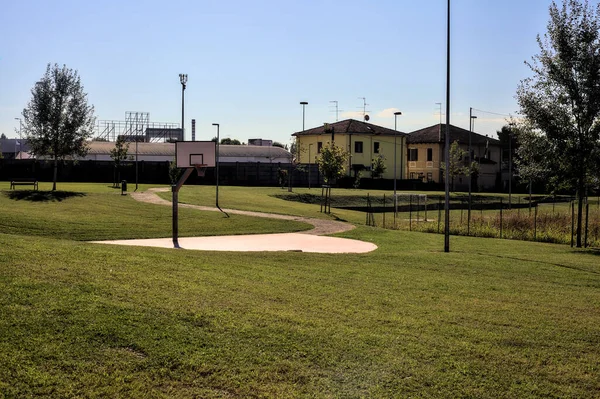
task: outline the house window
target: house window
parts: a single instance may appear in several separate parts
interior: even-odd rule
[[[354,152],[357,153],[363,153],[363,142],[361,141],[356,141],[354,147]]]
[[[380,149],[380,143],[378,142],[374,142],[374,153],[378,154]]]
[[[414,148],[415,149],[409,149],[408,157],[408,161],[418,161],[418,149]]]
[[[433,161],[433,148],[427,148],[427,161],[429,162]]]
[[[323,147],[323,143],[322,142],[318,142],[317,145],[317,153],[321,153],[322,147]]]

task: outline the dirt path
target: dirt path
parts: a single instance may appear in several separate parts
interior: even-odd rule
[[[325,235],[343,232],[351,230],[356,227],[351,224],[343,222],[304,217],[267,213],[229,209],[222,209],[229,214],[234,214],[275,219],[297,221],[307,223],[313,225],[313,229],[298,233],[313,235]],[[153,188],[143,192],[132,192],[131,195],[135,200],[142,202],[168,206],[172,206],[172,203],[159,197],[156,192],[168,192],[170,188]],[[179,206],[183,208],[190,208],[205,211],[210,211],[221,212],[218,208],[179,203]]]

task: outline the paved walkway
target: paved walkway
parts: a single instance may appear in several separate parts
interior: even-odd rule
[[[323,235],[349,231],[355,227],[349,223],[327,220],[294,216],[229,209],[222,209],[229,214],[234,214],[303,222],[314,225],[313,229],[303,232],[293,233],[199,237],[181,237],[178,241],[180,248],[196,250],[225,251],[287,251],[325,253],[365,253],[378,249],[375,244],[361,241],[334,237],[324,237]],[[154,239],[99,241],[95,243],[173,248],[172,238]],[[155,188],[144,192],[135,192],[130,195],[135,199],[142,202],[168,206],[172,206],[171,202],[163,199],[156,195],[157,192],[168,192],[170,188]],[[206,211],[213,211],[220,212],[219,208],[185,204],[178,204],[182,207]]]
[[[313,229],[300,233],[315,235],[328,235],[348,231],[356,228],[352,224],[343,222],[313,218],[293,216],[287,215],[257,212],[223,208],[223,210],[229,214],[233,214],[276,219],[303,222],[314,225]],[[168,192],[170,188],[153,188],[143,192],[134,192],[130,195],[138,201],[169,206],[172,206],[171,201],[164,200],[155,193],[160,192]],[[179,207],[184,208],[190,208],[205,211],[213,211],[220,212],[219,208],[179,203]]]

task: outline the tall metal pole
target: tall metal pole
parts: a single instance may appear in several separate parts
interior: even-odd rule
[[[472,167],[471,169],[472,161],[472,131],[474,128],[474,120],[478,117],[472,115],[472,107],[470,107],[470,116],[469,123],[470,121],[469,132],[469,145],[468,149],[469,153],[468,162],[469,162],[468,167],[469,174],[468,189],[469,190],[468,195],[468,214],[467,233],[469,236],[470,232],[471,208],[472,207],[471,203],[472,199],[471,200],[472,190]]]
[[[309,156],[308,163],[308,187],[310,191],[311,185],[311,147],[313,144],[314,143],[310,143],[308,146],[308,158]]]
[[[184,93],[186,88],[188,76],[187,74],[179,74],[180,80],[180,82],[182,86],[182,102],[181,100],[182,116],[181,120],[182,138],[184,142],[185,140],[185,132],[184,125],[185,127],[184,110]]]
[[[446,122],[445,145],[445,229],[444,252],[450,252],[450,242],[449,237],[450,223],[449,194],[449,160],[450,134],[450,0],[448,0],[447,3],[447,73],[446,80],[447,78],[446,91]]]
[[[290,154],[290,163],[288,175],[288,191],[292,193],[292,175],[293,171],[292,167],[293,159],[294,154]],[[301,101],[299,105],[302,105],[302,131],[306,130],[305,129],[305,106],[309,103],[305,101]],[[299,159],[299,148],[296,148],[296,151]],[[298,143],[297,139],[295,143]]]
[[[217,127],[217,137],[216,152],[215,156],[216,162],[215,160],[216,168],[216,207],[219,208],[219,169],[220,137],[220,125],[217,123],[213,123],[212,125]]]
[[[512,158],[512,152],[511,148],[512,136],[512,131],[510,131],[509,134],[509,209],[512,209]]]
[[[135,136],[135,149],[136,153],[135,160],[136,169],[135,170],[135,179],[136,183],[135,190],[136,192],[138,189],[138,141],[139,143],[138,136],[137,116],[137,113],[136,116],[136,128],[134,138]]]
[[[397,117],[403,113],[399,111],[398,111],[394,113],[395,124],[394,135],[394,185],[393,183],[394,189],[394,215],[398,214],[397,213]]]

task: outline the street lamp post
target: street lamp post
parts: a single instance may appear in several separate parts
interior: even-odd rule
[[[292,171],[293,154],[291,154],[290,159],[290,163],[288,177],[288,192],[292,192]],[[305,108],[307,104],[308,106],[308,102],[304,101],[300,101],[300,105],[302,105],[302,131],[306,130],[305,129]],[[299,149],[297,144],[296,151],[299,159]],[[310,176],[309,178],[309,186],[310,184]],[[310,169],[310,165],[309,163],[309,167]],[[296,142],[297,143],[297,139]]]
[[[22,149],[22,119],[20,118],[15,118],[15,120],[19,120],[19,159],[22,159],[21,151]],[[15,148],[16,150],[16,145]]]
[[[394,112],[395,127],[394,132],[394,188],[394,217],[396,217],[397,211],[397,193],[396,195],[397,187],[397,132],[397,117],[403,114],[399,111],[396,112]]]
[[[217,127],[217,137],[216,152],[215,156],[216,162],[215,161],[216,167],[216,207],[220,209],[218,200],[219,198],[219,161],[220,139],[220,124],[216,123],[211,124]]]
[[[184,94],[186,87],[188,78],[188,74],[179,74],[180,82],[182,86],[182,99],[181,103],[182,113],[181,122],[182,136],[182,140],[185,141],[185,136],[184,127],[185,125],[184,120]]]
[[[308,146],[308,187],[310,191],[311,185],[311,146],[315,143],[310,143]]]
[[[469,190],[468,195],[468,217],[467,230],[467,234],[470,235],[470,227],[471,211],[472,203],[471,205],[472,183],[472,171],[471,167],[472,163],[472,155],[471,134],[474,129],[474,123],[477,116],[472,115],[472,106],[470,109],[470,118],[469,123],[470,121],[469,132],[469,149],[468,147],[469,154],[468,161],[469,159],[468,169],[469,173],[468,190]]]
[[[512,140],[512,131],[510,131],[509,134],[509,143],[508,147],[509,151],[509,186],[508,184],[509,190],[509,209],[512,209],[512,150],[511,146]]]
[[[447,44],[446,89],[446,115],[445,152],[445,223],[444,252],[450,252],[450,241],[449,237],[450,223],[449,194],[449,180],[448,176],[449,166],[450,128],[450,54],[451,56],[450,47],[450,21],[451,23],[450,14],[450,0],[447,0]]]

